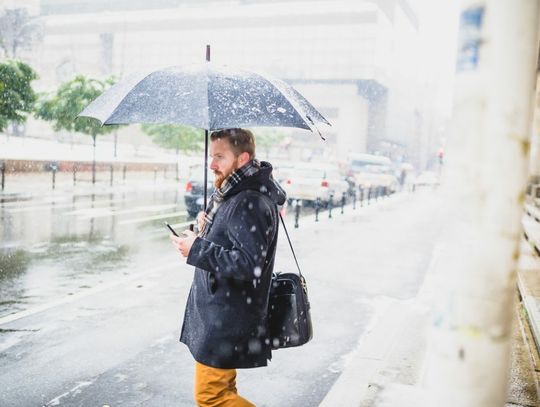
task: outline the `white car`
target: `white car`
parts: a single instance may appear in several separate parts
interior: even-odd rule
[[[384,187],[391,193],[395,192],[398,188],[398,180],[394,173],[392,161],[388,157],[362,153],[349,153],[349,159],[350,171],[354,178],[357,187],[364,189]]]
[[[434,172],[430,171],[424,171],[418,175],[414,181],[414,185],[418,187],[420,186],[424,186],[435,187],[439,185],[439,179],[438,175]]]
[[[296,164],[292,170],[290,170],[286,179],[282,180],[282,185],[286,190],[288,198],[292,200],[299,200],[311,202],[315,202],[319,198],[322,204],[326,206],[332,197],[332,204],[338,204],[344,195],[348,196],[349,185],[345,179],[340,173],[337,166],[329,164],[306,163]]]

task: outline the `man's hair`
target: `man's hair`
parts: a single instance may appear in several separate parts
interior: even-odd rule
[[[234,128],[232,129],[225,129],[213,132],[210,137],[211,141],[222,140],[224,139],[228,141],[235,156],[238,157],[242,152],[247,152],[252,160],[255,156],[255,141],[253,133],[249,130],[238,128]]]

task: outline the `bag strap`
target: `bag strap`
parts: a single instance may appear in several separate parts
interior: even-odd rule
[[[286,235],[288,242],[292,252],[295,262],[299,272],[299,275],[302,276],[302,275],[296,255],[294,250],[284,221],[282,216],[280,212],[278,211],[279,216],[281,220],[282,225]]]

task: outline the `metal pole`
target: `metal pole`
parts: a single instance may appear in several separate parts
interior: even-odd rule
[[[205,143],[204,164],[204,188],[203,186],[204,194],[204,204],[203,209],[206,213],[207,205],[207,190],[208,168],[208,144],[209,134],[208,130],[205,129]]]
[[[318,222],[319,220],[319,213],[321,205],[321,202],[320,197],[317,197],[315,203],[315,222]]]
[[[429,405],[441,406],[488,407],[505,405],[510,353],[514,296],[516,288],[515,273],[521,230],[522,205],[526,181],[533,96],[538,49],[539,0],[467,0],[461,10],[460,27],[452,133],[444,170],[441,202],[448,203],[442,215],[448,220],[431,273],[436,302],[433,312],[424,382],[430,398]]]
[[[299,227],[299,221],[301,206],[301,200],[295,200],[294,203],[295,201],[294,207],[295,205],[295,222],[294,227],[297,228]]]
[[[333,200],[333,196],[334,195],[330,194],[328,204],[328,218],[332,218]]]
[[[52,169],[52,188],[54,191],[55,187],[55,180],[57,168],[55,164],[53,164]]]
[[[77,164],[75,163],[73,163],[73,184],[75,187],[76,183],[77,166]]]
[[[0,165],[1,175],[1,190],[3,191],[5,187],[5,170],[6,164],[5,166],[5,161],[2,161]]]
[[[93,135],[93,153],[92,172],[92,184],[95,184],[96,178],[96,135]]]
[[[205,128],[205,142],[204,165],[204,201],[203,210],[206,211],[207,207],[207,187],[208,173],[207,175],[208,169],[208,153],[209,147],[208,149],[209,137],[209,130]],[[211,54],[210,45],[206,44],[206,61],[209,62],[211,58]]]
[[[113,184],[113,173],[114,169],[112,163],[110,166],[110,186],[114,185]]]

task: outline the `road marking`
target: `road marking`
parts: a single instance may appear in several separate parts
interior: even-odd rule
[[[11,213],[15,213],[28,211],[35,210],[58,209],[73,207],[73,206],[80,207],[90,207],[88,206],[104,203],[112,203],[122,201],[123,199],[120,198],[112,200],[110,199],[105,200],[89,201],[81,202],[79,203],[75,202],[60,204],[49,204],[41,205],[27,206],[12,208],[4,208]]]
[[[115,210],[115,208],[105,208],[83,209],[72,211],[65,214],[67,215],[82,215],[83,219],[103,217],[113,216],[133,213],[142,212],[156,212],[164,210],[174,209],[179,205],[175,204],[169,204],[165,205],[161,205],[147,206],[137,207],[129,209],[119,210]],[[99,209],[106,209],[102,211]],[[95,210],[95,213],[92,211]]]
[[[175,212],[167,214],[156,215],[143,218],[139,218],[122,221],[118,222],[119,225],[126,224],[138,223],[153,220],[164,219],[173,217],[178,216],[183,216],[187,215],[187,211],[178,211],[180,212]]]

